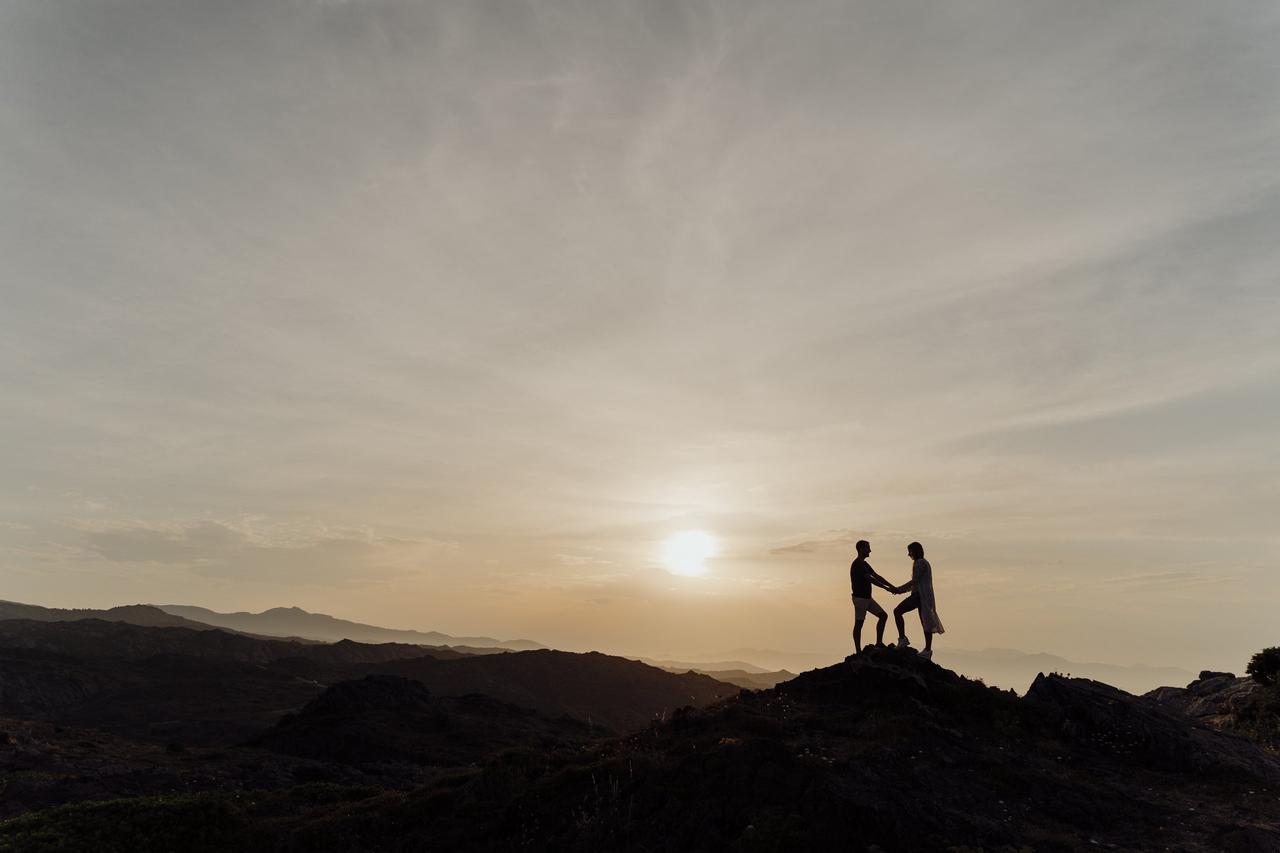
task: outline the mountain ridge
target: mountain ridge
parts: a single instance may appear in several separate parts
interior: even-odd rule
[[[403,642],[435,646],[469,646],[523,651],[545,648],[542,644],[526,639],[500,640],[490,637],[459,637],[435,631],[420,631],[412,629],[395,629],[355,622],[326,614],[310,612],[296,606],[271,608],[257,613],[246,611],[225,613],[194,605],[151,605],[166,613],[210,625],[271,636],[295,636],[329,642],[345,639],[367,642]]]

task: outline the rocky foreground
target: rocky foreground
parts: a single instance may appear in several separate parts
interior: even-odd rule
[[[481,698],[438,697],[420,682],[391,672],[336,685],[244,746],[216,750],[140,748],[107,736],[16,727],[6,734],[11,754],[24,751],[32,767],[40,761],[29,740],[43,735],[61,758],[62,789],[31,783],[32,807],[82,797],[93,786],[75,777],[77,766],[132,787],[98,794],[115,798],[40,808],[0,824],[0,850],[189,851],[645,850],[1065,851],[1089,850],[1280,851],[1280,759],[1251,740],[1189,717],[1182,710],[1085,680],[1043,675],[1023,698],[963,678],[908,651],[874,648],[844,663],[811,671],[768,690],[743,692],[701,709],[687,708],[621,738],[576,721]],[[111,757],[132,765],[112,777]]]

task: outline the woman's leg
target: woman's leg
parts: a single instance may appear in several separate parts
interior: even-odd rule
[[[909,612],[919,607],[919,598],[914,592],[897,605],[894,610],[895,623],[897,627],[900,640],[905,638],[905,628],[904,615]]]

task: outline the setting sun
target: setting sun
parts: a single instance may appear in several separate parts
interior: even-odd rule
[[[662,560],[667,569],[673,574],[695,577],[704,575],[706,571],[705,561],[718,553],[718,544],[715,538],[704,530],[681,531],[668,538],[663,546]]]

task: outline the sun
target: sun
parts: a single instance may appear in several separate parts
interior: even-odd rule
[[[703,530],[690,530],[675,533],[665,541],[662,551],[662,562],[672,574],[693,577],[703,576],[706,572],[705,561],[718,553],[718,543],[714,536]]]

